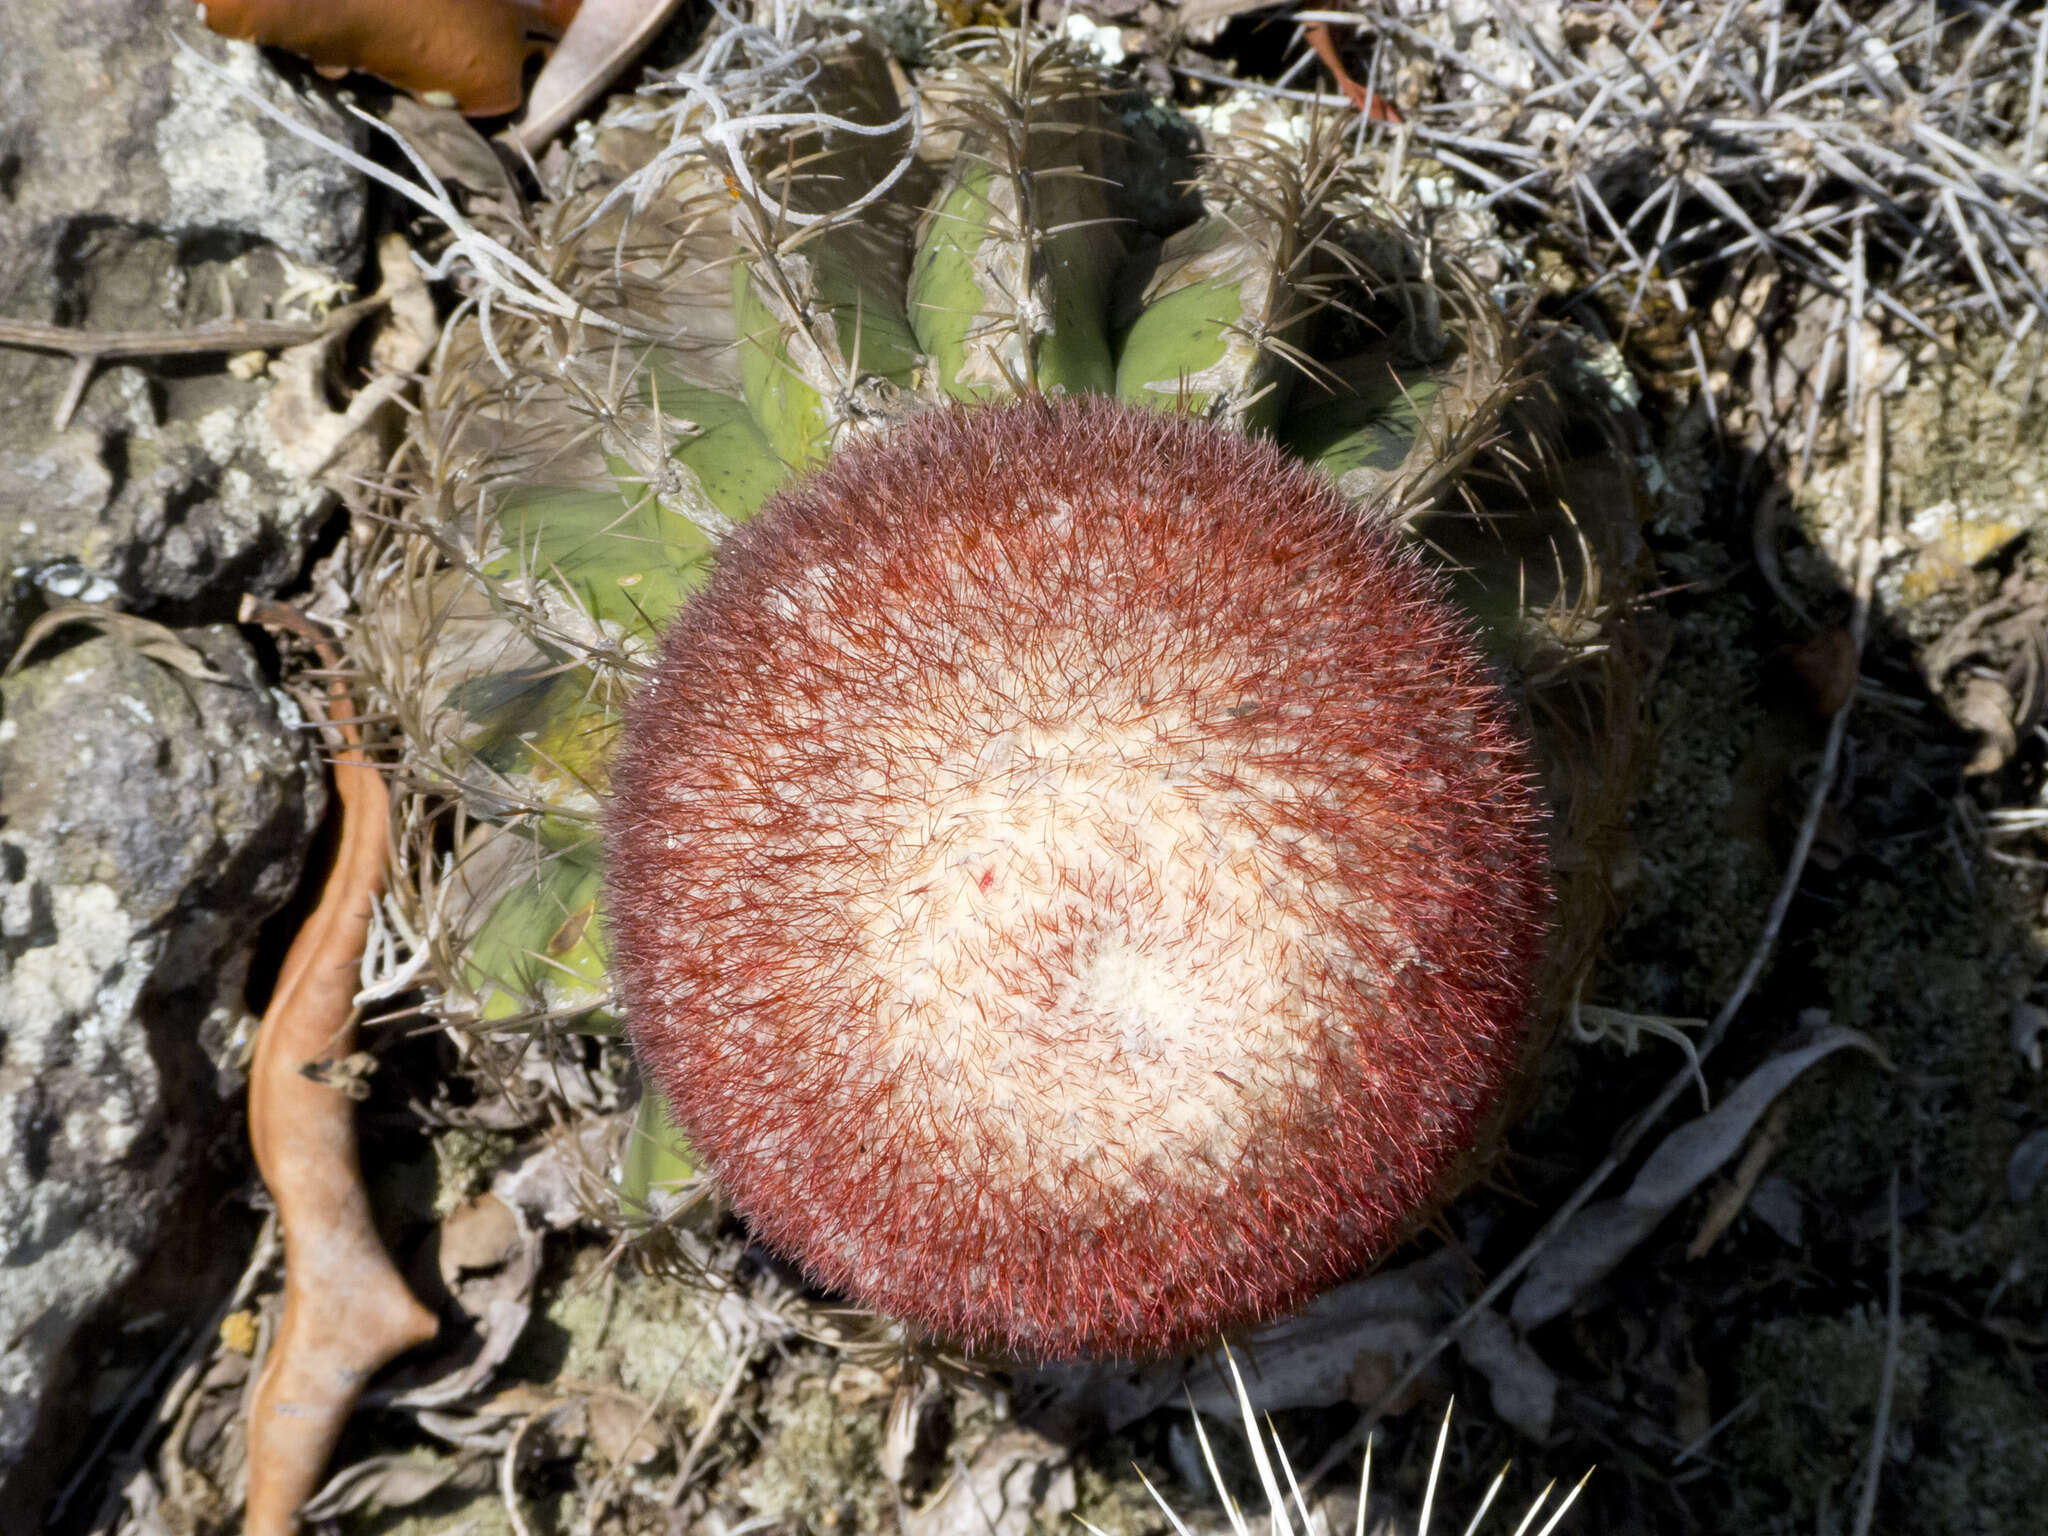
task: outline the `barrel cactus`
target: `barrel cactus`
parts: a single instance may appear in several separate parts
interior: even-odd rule
[[[1191,190],[1174,186],[1170,117],[1061,39],[988,28],[948,37],[912,74],[853,27],[720,24],[689,65],[613,106],[547,174],[546,197],[499,231],[497,273],[448,328],[413,429],[391,533],[364,569],[353,657],[398,726],[404,900],[424,958],[433,1007],[451,1028],[514,1031],[632,1029],[647,1082],[623,1171],[622,1212],[656,1208],[704,1159],[670,1117],[677,1098],[746,1215],[814,1274],[868,1303],[972,1346],[1037,1356],[1156,1353],[1268,1315],[1365,1263],[1453,1193],[1498,1116],[1531,1022],[1569,994],[1603,890],[1601,842],[1626,779],[1627,672],[1615,637],[1628,577],[1598,532],[1512,479],[1539,480],[1538,438],[1516,417],[1537,369],[1480,285],[1383,197],[1385,166],[1361,154],[1342,120],[1271,113],[1239,121],[1190,156]],[[900,597],[905,621],[943,604],[926,546],[952,540],[969,572],[982,535],[931,504],[991,494],[992,463],[1027,486],[1060,464],[1073,483],[1112,483],[1088,454],[1131,454],[1124,471],[1160,495],[1130,525],[1147,528],[1222,584],[1216,613],[1272,607],[1299,591],[1285,667],[1337,669],[1300,701],[1260,695],[1217,714],[1281,722],[1230,761],[1233,785],[1270,765],[1276,742],[1340,732],[1331,776],[1290,780],[1259,803],[1376,805],[1393,770],[1355,759],[1375,708],[1447,808],[1444,830],[1394,783],[1382,809],[1421,918],[1398,959],[1343,983],[1355,1008],[1312,1012],[1323,1065],[1200,1056],[1194,1095],[1218,1125],[1243,1117],[1221,1152],[1193,1139],[1156,1145],[1196,1149],[1180,1183],[1138,1168],[1129,1147],[1088,1148],[1123,1169],[1121,1192],[1096,1209],[1063,1173],[1062,1155],[1010,1148],[1039,1207],[975,1182],[997,1156],[971,1117],[933,1107],[971,1090],[940,1082],[929,1094],[858,1064],[888,980],[863,971],[834,1014],[798,1031],[810,1108],[787,1125],[747,1119],[795,1068],[774,1049],[717,1105],[698,1090],[728,1043],[767,1026],[738,1001],[741,932],[717,916],[750,904],[750,934],[858,902],[829,881],[781,907],[788,892],[749,881],[774,840],[736,845],[798,791],[758,763],[711,762],[714,830],[609,806],[623,734],[626,777],[641,802],[686,792],[662,777],[671,752],[746,729],[721,712],[858,569]],[[1358,856],[1335,832],[1321,883],[1297,892],[1305,939],[1293,947],[1225,936],[1283,971],[1381,899],[1345,881]],[[1044,690],[986,708],[988,681],[963,652],[940,661],[961,717],[996,735],[1044,722]],[[1243,1142],[1315,1126],[1301,1188],[1332,1183],[1320,1227],[1289,1204],[1289,1174]],[[1096,703],[1128,679],[1100,670],[1121,641],[1082,627],[1072,687]],[[1400,1199],[1341,1182],[1375,1138],[1414,1141],[1388,1162]],[[830,1094],[833,1061],[877,1096],[911,1107],[857,1125]],[[808,740],[864,783],[896,782],[887,748]],[[890,1251],[879,1259],[832,1212],[874,1190],[880,1215],[858,1226]],[[958,1052],[891,1057],[921,1083],[959,1069]],[[1123,554],[1074,561],[1085,608]],[[1193,1256],[1156,1285],[1130,1242]],[[815,705],[849,670],[830,666],[783,691]],[[1192,669],[1184,633],[1158,635],[1160,675]],[[1062,624],[1036,546],[1032,612]],[[710,967],[683,976],[660,957],[699,941]],[[1400,1084],[1436,1060],[1443,1082],[1410,1105]],[[894,1133],[944,1123],[968,1126],[966,1146]],[[1050,478],[1028,528],[1072,512]],[[1302,846],[1316,833],[1308,808],[1268,840]],[[613,963],[618,919],[630,917],[631,988]],[[1003,1261],[1005,1220],[1043,1285]],[[980,645],[964,601],[945,645]],[[1180,471],[1195,458],[1225,466],[1220,489]],[[669,854],[723,883],[652,870]],[[921,1247],[874,1233],[937,1223]],[[790,703],[781,731],[827,730]],[[903,1026],[944,1033],[945,1002]],[[829,1183],[800,1176],[805,1158],[833,1159]],[[1113,1256],[1046,1269],[1045,1253]],[[1270,1286],[1246,1278],[1289,1249]],[[690,1057],[664,1056],[671,1034],[690,1035]]]

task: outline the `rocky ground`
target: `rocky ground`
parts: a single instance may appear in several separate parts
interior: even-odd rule
[[[2035,1531],[2048,1504],[2048,1040],[2041,796],[2048,759],[2048,490],[2038,251],[2001,268],[1988,225],[1973,258],[1919,205],[1956,260],[1873,259],[1869,288],[1822,282],[1788,237],[1775,262],[1684,243],[1719,207],[1703,187],[1616,239],[1586,197],[1635,212],[1672,168],[1712,181],[1717,128],[1598,123],[1545,208],[1491,194],[1518,163],[1471,126],[1496,83],[1532,92],[1643,38],[1632,7],[1387,7],[1380,48],[1343,31],[1345,57],[1412,116],[1462,90],[1468,112],[1438,145],[1445,236],[1574,339],[1582,393],[1616,418],[1611,475],[1577,485],[1637,525],[1649,565],[1627,659],[1643,701],[1631,809],[1613,841],[1598,965],[1548,1053],[1497,1172],[1380,1271],[1250,1344],[1257,1390],[1320,1509],[1347,1530],[1361,1415],[1376,1416],[1377,1518],[1411,1530],[1445,1400],[1458,1397],[1443,1474],[1459,1519],[1509,1457],[1505,1508],[1598,1466],[1562,1531]],[[0,1530],[208,1532],[235,1528],[247,1384],[275,1329],[279,1255],[239,1107],[252,1027],[297,916],[326,809],[325,772],[286,658],[237,617],[243,593],[282,594],[332,614],[392,418],[374,381],[420,365],[435,303],[384,236],[432,233],[336,159],[254,116],[193,63],[195,53],[344,142],[365,142],[331,85],[146,0],[10,8],[0,33],[0,314],[124,341],[103,356],[0,339],[0,719]],[[384,1233],[445,1335],[373,1389],[307,1518],[344,1531],[1027,1532],[1168,1530],[1134,1465],[1202,1531],[1227,1528],[1181,1394],[1183,1369],[1014,1374],[920,1355],[874,1321],[837,1311],[709,1211],[623,1228],[589,1171],[614,1168],[636,1091],[621,1053],[586,1041],[450,1038],[400,1017],[360,1061],[365,1163]],[[1284,76],[1292,31],[1212,4],[1089,6],[1147,88],[1189,107],[1216,99],[1204,75]],[[1965,36],[1845,52],[1929,122]],[[1775,6],[1673,12],[1654,41],[1711,82],[1712,47],[1760,48]],[[1597,1200],[1439,1354],[1445,1331],[1615,1153]],[[222,320],[297,325],[285,346],[250,329],[193,352],[170,339]],[[382,283],[387,310],[360,331],[326,317]],[[1251,1461],[1218,1434],[1224,1480],[1257,1506]],[[929,7],[868,7],[913,45]],[[1898,9],[1855,8],[1848,27],[1893,40]],[[1204,1409],[1229,1408],[1212,1362],[1186,1380]],[[2032,134],[2015,175],[2048,200]],[[1540,147],[1565,130],[1536,112],[1515,130]],[[2023,69],[2000,110],[2025,118]]]

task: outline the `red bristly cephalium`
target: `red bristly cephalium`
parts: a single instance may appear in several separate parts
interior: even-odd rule
[[[1518,717],[1431,574],[1272,445],[1176,417],[1087,400],[932,412],[840,453],[724,546],[712,584],[684,610],[626,724],[609,823],[609,906],[624,1002],[639,1060],[753,1229],[822,1284],[965,1345],[1034,1358],[1160,1355],[1292,1307],[1361,1267],[1433,1208],[1514,1070],[1548,902],[1544,842]]]

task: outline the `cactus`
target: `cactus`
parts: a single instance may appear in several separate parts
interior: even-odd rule
[[[1396,219],[1334,122],[1215,144],[1201,162],[1198,217],[1154,249],[1126,216],[1125,87],[1059,40],[984,28],[953,37],[911,81],[864,35],[803,22],[794,35],[726,22],[668,82],[614,106],[572,149],[531,214],[495,238],[571,302],[536,304],[486,279],[449,327],[410,438],[392,529],[361,578],[353,656],[398,724],[405,889],[435,1009],[452,1027],[613,1031],[597,822],[613,737],[662,627],[706,580],[721,541],[786,481],[850,441],[947,401],[1101,393],[1266,434],[1334,477],[1365,515],[1456,537],[1470,478],[1526,381],[1510,326],[1480,287]],[[1603,627],[1624,607],[1628,574],[1554,516],[1488,524],[1470,599],[1529,702],[1549,764],[1570,767],[1559,834],[1566,907],[1601,899],[1590,854],[1622,791],[1630,700]],[[694,1174],[695,1162],[650,1092],[625,1167],[627,1210],[648,1208],[651,1187]],[[1568,989],[1587,952],[1565,944],[1552,987]]]

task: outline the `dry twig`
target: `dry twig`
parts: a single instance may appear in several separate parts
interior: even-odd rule
[[[315,340],[334,328],[335,321],[316,323],[239,320],[218,321],[183,330],[98,332],[39,322],[0,318],[0,345],[94,359],[211,354],[273,349],[299,345]],[[351,306],[335,313],[353,319],[362,306]]]
[[[53,415],[53,427],[60,432],[70,422],[98,363],[110,359],[162,356],[186,356],[275,350],[303,345],[347,330],[366,314],[381,307],[387,300],[381,295],[338,308],[320,322],[257,321],[226,319],[183,330],[97,332],[39,322],[0,318],[0,346],[62,354],[75,359],[73,373]]]
[[[1888,1284],[1887,1329],[1871,1438],[1852,1536],[1867,1536],[1872,1524],[1881,1471],[1889,1431],[1898,1362],[1901,1319],[1901,1263],[1898,1172],[1894,1168],[1889,1185],[1889,1220],[1890,1240]]]

